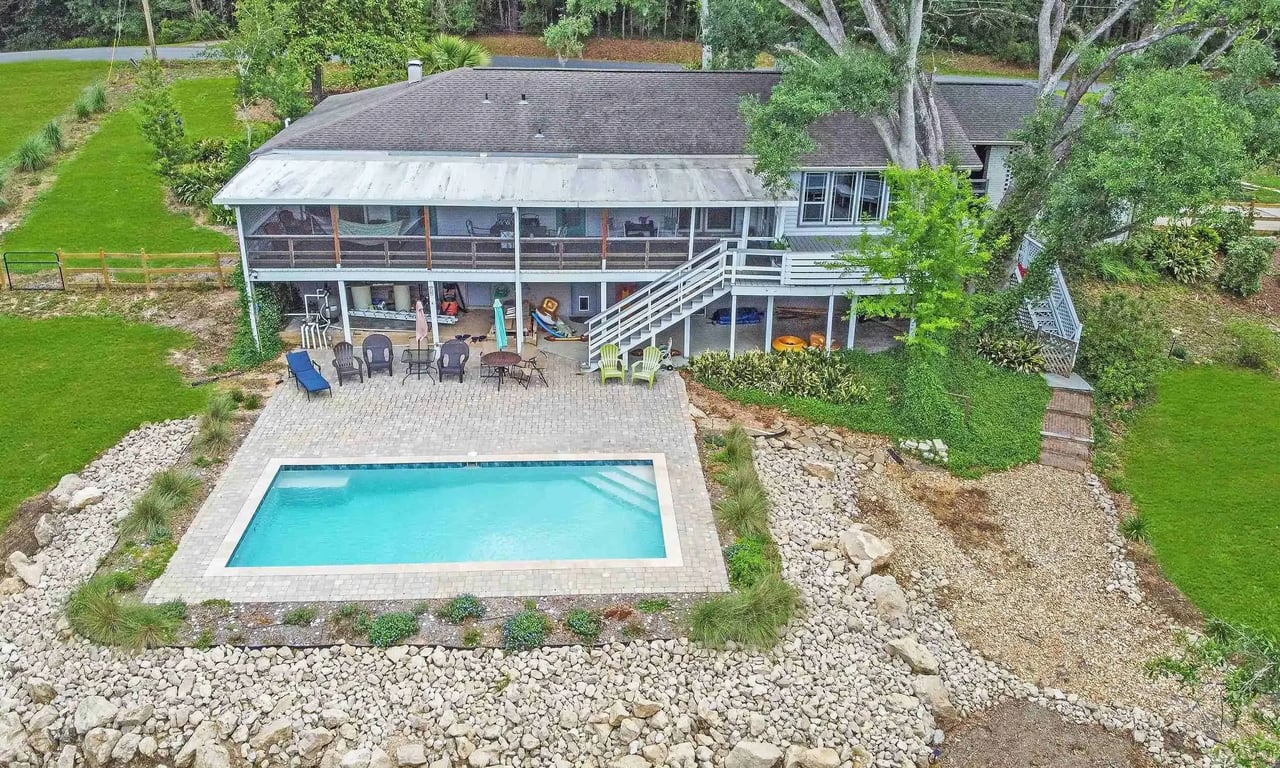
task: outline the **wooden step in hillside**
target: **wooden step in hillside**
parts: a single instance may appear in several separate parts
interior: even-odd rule
[[[1092,427],[1092,393],[1087,384],[1076,376],[1070,378],[1050,377],[1051,397],[1046,409],[1042,425],[1040,463],[1069,471],[1087,473],[1091,467]]]

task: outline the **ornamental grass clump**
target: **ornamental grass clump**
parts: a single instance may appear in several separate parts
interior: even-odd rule
[[[758,483],[728,495],[716,503],[714,508],[718,518],[722,523],[732,529],[740,536],[754,536],[765,537],[769,536],[768,523],[769,502],[765,490]]]
[[[61,125],[56,119],[48,122],[41,130],[40,135],[52,150],[56,151],[60,151],[65,148],[65,141]]]
[[[756,648],[768,648],[776,644],[780,638],[782,629],[798,610],[800,604],[798,591],[778,575],[767,575],[748,588],[706,601],[694,607],[690,621],[690,638],[712,648],[723,648],[728,641]]]
[[[183,506],[182,498],[174,493],[157,490],[154,486],[135,500],[131,512],[119,523],[120,531],[124,536],[140,536],[150,540],[164,540],[170,529],[170,521],[172,513]]]
[[[84,88],[75,103],[74,108],[77,118],[86,119],[93,114],[101,112],[106,109],[107,102],[105,86],[103,83],[94,83]]]
[[[111,574],[92,578],[71,593],[66,604],[66,615],[74,632],[95,643],[138,650],[174,642],[177,632],[186,616],[186,605],[180,602],[150,605],[120,601],[118,594],[120,589],[116,578]]]
[[[53,149],[42,135],[37,134],[26,138],[18,147],[14,154],[14,163],[17,168],[26,172],[34,172],[50,166]]]
[[[452,599],[442,607],[438,613],[440,619],[455,625],[459,625],[469,620],[479,620],[487,614],[487,607],[473,594],[461,594]]]
[[[204,484],[198,475],[176,468],[170,468],[153,475],[151,483],[151,490],[163,494],[170,494],[179,500],[181,507],[194,502]]]

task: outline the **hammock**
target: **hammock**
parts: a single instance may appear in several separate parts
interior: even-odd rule
[[[338,223],[340,236],[367,237],[379,236],[383,237],[400,235],[406,223],[403,219],[384,223],[372,224],[364,224],[340,219]]]

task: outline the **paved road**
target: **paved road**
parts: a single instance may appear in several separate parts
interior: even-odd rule
[[[0,53],[0,64],[26,61],[45,60],[104,61],[111,59],[112,48],[106,47],[95,47],[12,52]],[[570,68],[595,69],[664,70],[680,70],[680,65],[590,60],[569,60],[563,65]],[[206,49],[207,43],[194,43],[174,46],[161,46],[157,49],[160,58],[166,60],[191,60],[211,55]],[[495,56],[492,61],[494,66],[541,68],[560,66],[558,60],[551,58]],[[142,59],[149,53],[145,46],[122,46],[116,50],[116,59],[121,61]]]

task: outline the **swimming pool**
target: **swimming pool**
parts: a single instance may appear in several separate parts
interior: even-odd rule
[[[638,456],[564,460],[528,459],[406,460],[376,463],[353,463],[276,460],[271,463],[229,535],[230,551],[223,562],[229,570],[274,569],[342,570],[525,567],[563,567],[591,563],[678,564],[678,548],[670,518],[670,494],[661,455]]]

